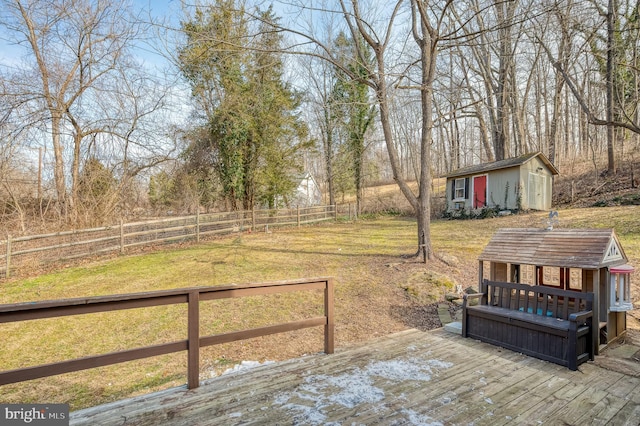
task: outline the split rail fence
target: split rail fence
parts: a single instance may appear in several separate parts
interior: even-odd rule
[[[180,304],[187,304],[187,326],[185,332],[185,339],[168,343],[135,348],[122,351],[90,356],[48,364],[5,371],[0,371],[0,386],[40,378],[89,369],[183,351],[188,351],[187,384],[190,389],[199,387],[200,348],[212,345],[232,342],[319,326],[324,327],[324,352],[330,354],[334,352],[334,286],[332,278],[308,278],[306,279],[265,283],[210,287],[200,287],[106,296],[4,305],[0,305],[0,324],[122,310]],[[316,317],[261,327],[207,336],[200,336],[200,323],[207,319],[200,316],[200,303],[206,301],[309,290],[321,290],[323,294],[324,314]]]
[[[157,220],[127,223],[121,221],[118,225],[37,235],[14,237],[8,235],[6,240],[0,242],[0,276],[7,278],[17,271],[63,261],[111,253],[123,253],[130,248],[158,243],[184,241],[189,240],[199,242],[201,238],[214,235],[226,235],[246,231],[262,231],[279,226],[295,226],[337,219],[338,211],[337,206],[319,206],[314,207],[291,209],[238,211],[165,218]]]

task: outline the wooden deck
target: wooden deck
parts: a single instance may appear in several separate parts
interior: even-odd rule
[[[372,425],[536,425],[540,424],[585,425],[640,425],[640,378],[601,368],[590,362],[582,365],[576,371],[446,332],[439,329],[429,332],[410,330],[350,348],[338,348],[333,355],[319,354],[243,370],[213,379],[196,389],[179,388],[71,413],[71,425],[326,425]]]

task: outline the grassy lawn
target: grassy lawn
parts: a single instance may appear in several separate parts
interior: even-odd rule
[[[416,317],[424,314],[421,304],[407,295],[407,285],[428,272],[437,272],[452,282],[468,286],[476,285],[477,257],[497,228],[505,227],[544,227],[546,212],[482,220],[433,222],[431,231],[432,243],[438,258],[425,265],[402,256],[416,251],[416,220],[398,217],[385,217],[361,220],[356,223],[338,222],[300,228],[273,229],[271,233],[242,234],[197,244],[167,246],[162,251],[117,257],[71,267],[35,278],[3,282],[0,303],[9,303],[137,292],[187,287],[270,281],[319,276],[333,276],[336,281],[336,347],[417,326]],[[0,369],[4,370],[182,339],[186,337],[186,306],[160,307],[0,325],[0,331],[5,341],[0,352]],[[0,402],[70,403],[72,410],[183,384],[186,380],[186,353],[181,353],[0,387]],[[202,303],[202,334],[217,333],[318,315],[323,310],[320,293],[291,294]],[[322,329],[318,328],[203,349],[201,356],[201,378],[206,378],[243,360],[277,360],[322,351]],[[614,227],[631,263],[640,268],[640,208],[624,207],[560,211],[560,227]],[[436,299],[444,294],[442,289],[433,291]]]

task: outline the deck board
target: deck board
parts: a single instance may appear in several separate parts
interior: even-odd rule
[[[440,330],[429,332],[409,330],[349,348],[338,348],[333,355],[317,354],[224,375],[207,381],[197,389],[178,388],[78,411],[71,414],[71,425],[252,425],[390,424],[405,425],[433,424],[458,425],[560,424],[593,425],[637,424],[640,414],[640,378],[606,370],[591,363],[585,363],[575,372],[560,366]]]

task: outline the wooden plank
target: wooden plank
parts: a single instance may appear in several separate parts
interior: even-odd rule
[[[578,418],[572,419],[576,424],[587,425],[585,424],[600,425],[606,425],[620,412],[628,401],[624,399],[606,393],[605,396],[592,407],[584,412],[582,416],[579,415],[582,413],[577,413]]]
[[[505,409],[537,387],[548,385],[549,379],[547,375],[539,374],[539,360],[529,368],[525,368],[505,380],[498,379],[491,388],[484,389],[482,394],[478,393],[470,405],[465,401],[464,405],[458,408],[455,414],[445,419],[447,424],[485,424],[498,425],[502,419],[508,423],[512,419],[513,413],[504,411]],[[521,406],[519,402],[515,404]]]
[[[172,353],[182,351],[188,349],[187,340],[158,345],[150,346],[100,355],[91,356],[55,363],[0,372],[0,386],[8,384],[66,373],[105,366],[123,362]]]
[[[577,388],[569,379],[558,377],[550,377],[546,382],[532,389],[528,392],[511,401],[500,410],[500,421],[485,423],[498,425],[503,424],[540,424],[552,414],[561,409],[568,402],[567,398],[578,395],[583,389]],[[565,395],[561,398],[555,395]]]
[[[200,347],[233,342],[243,340],[280,333],[292,331],[317,326],[326,325],[327,321],[326,317],[312,318],[274,325],[237,331],[202,337],[200,339]]]
[[[617,412],[615,417],[610,420],[607,424],[613,426],[620,426],[637,425],[640,418],[640,404],[632,401],[627,401],[623,408]]]
[[[521,362],[510,366],[503,365],[500,369],[483,370],[485,373],[482,378],[485,385],[468,395],[459,395],[460,399],[464,398],[464,404],[444,404],[432,411],[434,417],[446,424],[468,424],[473,423],[484,416],[493,417],[488,413],[492,413],[499,407],[507,404],[518,396],[526,392],[532,387],[546,381],[546,377],[539,375],[535,368],[529,368]]]
[[[583,391],[566,404],[553,418],[560,423],[567,424],[584,424],[576,420],[586,413],[587,413],[591,416],[593,415],[592,410],[597,410],[596,406],[604,399],[607,397],[607,392],[594,389],[587,385],[582,385]],[[593,417],[588,417],[592,420]]]
[[[537,385],[531,387],[504,404],[496,410],[497,414],[491,415],[485,415],[477,424],[482,424],[494,426],[522,424],[525,424],[523,413],[535,412],[535,408],[539,405],[542,400],[555,392],[562,389],[570,383],[570,379],[561,376],[551,376],[552,372],[545,372],[544,367],[553,365],[540,361],[542,363],[538,368],[538,375],[545,379]],[[536,420],[528,424],[538,424]],[[520,416],[520,421],[515,420]]]

